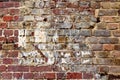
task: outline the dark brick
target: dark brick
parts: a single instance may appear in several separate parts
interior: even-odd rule
[[[109,37],[111,34],[109,30],[95,30],[93,34],[94,36],[99,37]]]
[[[119,80],[120,79],[120,75],[109,74],[109,76],[108,80]]]
[[[69,72],[68,74],[67,72],[67,79],[82,79],[82,73]]]
[[[101,38],[99,41],[100,44],[117,44],[119,41],[119,39],[117,38]]]

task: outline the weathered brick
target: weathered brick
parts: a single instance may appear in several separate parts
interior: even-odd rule
[[[99,43],[102,44],[117,44],[119,41],[119,39],[117,38],[100,38]]]
[[[86,36],[87,37],[92,35],[92,31],[87,29],[83,30],[81,30],[80,33],[81,36]]]
[[[101,10],[99,10],[98,16],[116,16],[118,14],[118,10],[116,10],[112,9],[114,10],[110,9],[103,10],[105,9]]]
[[[93,34],[94,36],[99,37],[107,37],[111,36],[111,34],[109,30],[95,30]]]
[[[34,73],[24,73],[24,79],[33,79],[34,77]]]
[[[113,74],[109,74],[109,78],[107,79],[112,80],[119,80],[120,79],[120,75]]]
[[[13,34],[13,30],[4,30],[4,35],[7,36],[12,36]]]
[[[94,65],[95,64],[104,65],[113,65],[113,61],[114,63],[113,59],[107,58],[97,58],[93,60]]]
[[[19,72],[17,73],[13,73],[13,77],[17,79],[21,79],[23,75],[24,74]]]
[[[114,61],[114,65],[120,66],[118,65],[120,65],[120,59],[117,59],[117,57]]]
[[[120,17],[116,16],[102,16],[101,19],[102,22],[119,22],[120,21]]]
[[[56,74],[54,73],[44,73],[44,77],[47,79],[55,79],[56,78]]]
[[[61,72],[62,73],[57,73],[57,79],[61,79],[66,78],[66,74]]]
[[[68,74],[67,72],[67,79],[82,79],[82,73],[69,72]]]
[[[119,28],[119,23],[108,23],[107,26],[109,30],[115,30]]]
[[[89,43],[94,44],[98,43],[98,38],[96,37],[89,37],[85,40]]]
[[[103,49],[103,45],[101,44],[92,44],[91,47],[92,50],[95,51],[101,51]]]
[[[8,57],[18,57],[18,52],[20,51],[16,50],[11,50],[7,52],[6,53]]]
[[[34,79],[43,79],[44,78],[44,74],[42,73],[37,73],[39,72],[35,73],[34,74]]]
[[[13,59],[8,58],[4,58],[3,60],[3,64],[12,64],[13,63]]]
[[[95,57],[98,58],[107,58],[110,53],[105,51],[98,51],[96,52],[95,53]]]
[[[4,79],[12,79],[12,73],[5,72],[1,74],[3,80]]]
[[[9,65],[11,66],[8,66],[8,71],[17,72],[28,72],[29,70],[29,66],[23,66],[15,65],[17,66],[13,65]]]
[[[9,12],[11,15],[19,14],[19,9],[10,9]]]
[[[101,73],[108,73],[109,71],[109,67],[107,66],[98,66],[98,72]]]
[[[116,37],[120,37],[120,30],[115,30],[117,31],[113,31],[113,35]]]
[[[113,74],[117,74],[120,73],[120,66],[110,66],[109,69],[109,73]]]
[[[7,28],[7,23],[0,23],[0,28]]]
[[[113,51],[108,55],[111,57],[119,58],[120,56],[120,51]]]
[[[0,72],[3,72],[7,70],[5,69],[7,69],[5,65],[1,65],[0,68]]]
[[[3,50],[14,50],[14,44],[3,44],[2,47]]]
[[[6,42],[6,38],[4,37],[0,37],[0,42]]]
[[[82,80],[83,79],[92,79],[94,77],[92,73],[85,73],[84,71],[83,76]]]
[[[119,50],[120,52],[120,45],[118,44],[119,45],[115,45],[115,50]]]
[[[101,4],[100,4],[103,9],[110,9],[111,7],[111,2],[101,2]]]
[[[103,22],[101,22],[97,24],[97,28],[100,29],[106,29],[107,23]]]
[[[112,44],[104,44],[103,46],[103,50],[107,51],[111,51],[114,50],[114,45]]]
[[[4,16],[3,19],[5,21],[12,21],[13,20],[13,16]]]
[[[30,67],[30,71],[35,72],[40,72],[38,71],[43,72],[52,71],[52,66],[42,66],[38,67],[32,66]]]

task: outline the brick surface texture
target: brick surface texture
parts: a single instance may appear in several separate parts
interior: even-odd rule
[[[0,80],[120,80],[120,0],[0,0]]]

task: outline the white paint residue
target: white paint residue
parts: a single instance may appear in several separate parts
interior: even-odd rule
[[[59,37],[57,31],[56,31],[53,37],[53,42],[57,42],[57,41]]]
[[[89,51],[81,51],[82,57],[86,55],[90,55],[92,53]]]
[[[82,64],[83,62],[83,64],[88,63],[91,61],[89,60],[83,60]]]
[[[61,58],[61,63],[67,63],[65,59],[63,58]]]

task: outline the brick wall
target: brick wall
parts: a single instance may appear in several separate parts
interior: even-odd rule
[[[3,80],[41,80],[46,79],[51,80],[56,79],[60,80],[73,79],[82,80],[86,79],[89,80],[93,79],[98,80],[98,79],[105,80],[111,80],[120,79],[120,40],[120,0],[0,0],[0,79]]]

